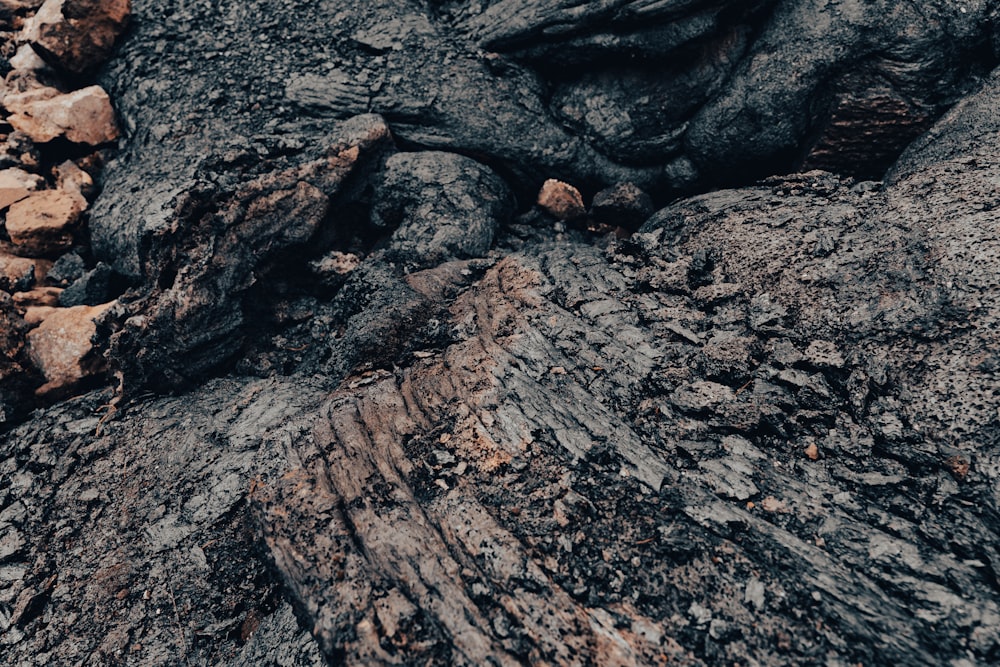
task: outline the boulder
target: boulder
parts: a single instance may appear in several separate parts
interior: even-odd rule
[[[113,141],[119,137],[114,111],[107,93],[97,85],[63,94],[52,88],[31,89],[26,92],[5,95],[3,104],[11,114],[7,120],[17,130],[21,131],[37,143],[46,143],[58,137],[64,137],[71,142],[92,145],[99,145]]]
[[[95,305],[106,302],[110,299],[111,295],[112,282],[114,275],[110,266],[101,261],[96,267],[85,273],[64,290],[59,297],[59,305],[65,307],[80,305]]]
[[[388,159],[384,176],[376,195],[372,215],[372,222],[379,228],[396,228],[388,244],[388,250],[395,259],[411,268],[427,268],[454,259],[465,259],[482,256],[489,250],[498,226],[511,214],[513,198],[505,183],[491,170],[470,158],[451,153],[424,151],[413,153],[400,153]]]
[[[45,181],[39,176],[19,168],[13,167],[0,171],[0,211],[7,209],[10,205],[27,197],[30,193],[44,187]]]
[[[131,12],[131,0],[46,0],[25,28],[25,38],[44,59],[59,68],[78,75],[92,72],[107,59],[117,39],[124,30]]]
[[[58,258],[47,273],[47,280],[52,284],[65,287],[81,278],[86,271],[86,267],[84,259],[76,252],[69,252]]]
[[[92,338],[96,332],[96,319],[111,306],[114,302],[97,306],[77,306],[51,311],[38,326],[27,335],[31,358],[45,376],[46,383],[36,391],[39,395],[50,396],[64,393],[86,378],[103,370],[103,359],[94,359]]]
[[[653,202],[649,195],[632,183],[621,183],[596,193],[591,208],[591,213],[595,220],[601,223],[624,228],[629,231],[636,231],[654,212]]]
[[[24,314],[23,319],[28,326],[33,327],[38,325],[50,315],[60,309],[55,306],[47,306],[38,305],[34,306],[28,306],[24,308]]]
[[[35,255],[53,253],[68,249],[73,243],[73,227],[88,204],[79,194],[60,190],[44,190],[33,193],[10,206],[6,220],[6,228],[11,240],[21,251]]]

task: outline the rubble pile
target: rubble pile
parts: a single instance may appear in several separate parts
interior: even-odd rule
[[[100,169],[121,133],[108,92],[88,78],[104,63],[126,26],[130,10],[130,0],[47,0],[43,2],[7,0],[0,2],[0,47],[4,76],[0,93],[0,213],[3,217],[0,245],[0,298],[8,307],[10,345],[5,347],[0,365],[7,367],[0,382],[0,399],[4,422],[33,403],[33,398],[62,398],[102,371],[105,364],[90,342],[96,331],[95,319],[112,304],[119,282],[109,266],[96,260],[89,249],[88,210],[98,191]]]

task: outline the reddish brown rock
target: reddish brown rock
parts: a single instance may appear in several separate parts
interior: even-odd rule
[[[555,179],[548,179],[543,185],[539,193],[537,201],[538,206],[559,220],[569,220],[581,217],[586,213],[581,193],[573,186]]]
[[[71,160],[67,160],[54,168],[54,173],[56,177],[57,187],[68,192],[75,192],[90,200],[96,193],[94,181],[91,175]]]
[[[46,383],[37,390],[37,394],[48,396],[61,394],[77,385],[80,381],[103,370],[103,360],[92,354],[93,348],[91,340],[96,331],[95,320],[114,302],[97,306],[79,306],[54,310],[33,330],[27,334],[31,358],[45,376]]]
[[[9,94],[4,97],[3,104],[11,114],[7,120],[17,130],[22,132],[38,143],[44,143],[61,136],[74,143],[97,145],[115,140],[119,135],[114,113],[109,97],[101,87],[94,85],[64,95],[52,88],[35,88],[25,92]]]
[[[36,280],[35,269],[35,260],[21,257],[0,251],[0,290],[9,292],[22,291],[29,289],[33,286]]]
[[[26,324],[32,328],[40,324],[51,314],[59,310],[56,306],[28,306],[25,310],[23,318]]]
[[[59,301],[59,296],[63,289],[57,287],[45,286],[43,287],[36,287],[27,291],[16,292],[12,295],[14,304],[19,307],[25,309],[32,307],[54,307],[58,305]]]
[[[7,216],[6,227],[11,240],[17,246],[18,251],[36,255],[58,252],[69,248],[73,241],[73,227],[87,206],[86,201],[80,194],[61,190],[45,190],[34,193],[10,206]]]
[[[47,61],[55,66],[76,74],[83,74],[92,71],[107,59],[119,35],[123,32],[131,11],[131,0],[46,0],[34,17],[26,26],[25,34],[34,49]]]
[[[0,171],[0,212],[12,204],[25,198],[32,192],[37,190],[44,186],[44,181],[41,177],[18,168],[10,168]]]

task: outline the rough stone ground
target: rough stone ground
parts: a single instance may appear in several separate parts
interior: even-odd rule
[[[135,281],[103,331],[118,384],[35,413],[0,441],[0,643],[11,664],[279,664],[539,664],[982,665],[1000,662],[1000,426],[997,346],[1000,173],[1000,75],[978,76],[992,61],[993,4],[970,4],[963,19],[942,2],[868,6],[761,3],[731,15],[727,3],[629,3],[591,3],[608,13],[564,21],[567,2],[503,2],[482,5],[379,2],[362,12],[339,2],[282,5],[297,21],[266,3],[137,6],[134,32],[101,78],[119,105],[128,136],[91,216],[95,249]],[[670,32],[718,37],[749,21],[737,62],[697,113],[700,119],[755,80],[787,81],[760,59],[816,51],[787,95],[745,103],[788,115],[769,149],[741,130],[716,136],[711,155],[755,157],[812,149],[795,110],[815,108],[817,71],[874,54],[916,54],[911,90],[936,81],[938,105],[973,91],[906,150],[881,182],[814,170],[680,199],[656,212],[636,235],[608,234],[611,224],[556,223],[523,198],[549,174],[577,182],[588,192],[627,175],[663,199],[680,184],[614,160],[593,136],[562,124],[533,94],[543,89],[533,63],[556,52],[582,63],[665,44]],[[829,42],[788,36],[830,11]],[[375,94],[348,95],[367,72],[386,75]],[[692,151],[707,183],[758,174],[707,170]],[[454,101],[494,76],[497,95]],[[946,49],[925,35],[969,36]],[[934,77],[954,61],[961,82]],[[476,51],[469,36],[512,57]],[[904,30],[912,10],[926,30]],[[510,218],[506,189],[522,197]],[[433,90],[425,106],[403,104]]]

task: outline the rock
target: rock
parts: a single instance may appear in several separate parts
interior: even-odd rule
[[[0,0],[0,12],[7,12],[12,13],[36,9],[42,5],[45,0]]]
[[[10,205],[25,198],[32,192],[44,187],[45,181],[40,176],[27,172],[20,168],[12,167],[0,171],[0,211],[7,209]]]
[[[372,223],[379,228],[396,228],[386,248],[392,258],[411,268],[427,268],[451,260],[483,256],[489,249],[498,226],[510,216],[513,199],[505,183],[491,170],[470,158],[450,153],[426,151],[415,153],[401,153],[388,158],[382,182],[377,190],[372,215]]]
[[[22,132],[14,131],[7,135],[6,139],[0,142],[0,168],[17,167],[38,168],[40,164],[40,152],[30,138]]]
[[[309,263],[310,272],[325,286],[330,287],[339,287],[349,275],[361,265],[362,260],[357,254],[333,251]]]
[[[654,213],[652,198],[633,183],[620,183],[599,192],[594,197],[591,208],[591,214],[598,222],[613,226],[620,227],[632,232],[638,230],[647,219]]]
[[[586,214],[582,196],[576,188],[564,182],[554,179],[548,179],[543,184],[538,194],[537,205],[558,220],[570,220],[582,217]]]
[[[124,30],[131,12],[131,0],[46,0],[25,28],[25,38],[44,59],[59,68],[78,75],[92,72],[107,59],[118,37]]]
[[[50,287],[36,287],[27,291],[21,292],[15,292],[12,296],[14,303],[23,308],[35,306],[40,306],[53,307],[58,305],[59,295],[63,291],[61,288],[48,286]]]
[[[20,15],[21,15],[40,6],[44,0],[0,0],[0,26],[6,27],[14,27],[17,22],[21,21]]]
[[[57,190],[43,190],[32,194],[11,206],[7,214],[6,227],[11,240],[19,249],[32,254],[46,254],[68,249],[73,244],[73,227],[86,207],[86,201],[79,194]]]
[[[95,320],[111,306],[114,302],[97,306],[77,306],[57,310],[51,313],[33,330],[27,334],[31,358],[44,375],[47,382],[37,390],[38,395],[53,396],[65,393],[74,387],[82,380],[103,370],[103,359],[95,358],[91,340],[96,332]]]
[[[123,327],[111,336],[111,351],[123,378],[138,388],[152,381],[159,386],[182,386],[228,359],[241,349],[247,329],[244,297],[276,260],[312,251],[321,254],[324,249],[307,244],[325,233],[335,235],[343,231],[328,216],[332,200],[351,199],[350,176],[360,176],[380,161],[393,140],[383,119],[367,114],[337,125],[323,157],[241,182],[228,192],[219,192],[210,188],[189,193],[175,202],[175,223],[149,238],[143,269],[146,276],[157,275],[127,304]],[[321,229],[328,220],[332,226]]]
[[[46,319],[50,315],[60,309],[55,306],[46,306],[34,305],[25,307],[24,318],[25,323],[32,327],[36,326]]]
[[[53,88],[34,89],[23,93],[9,94],[3,98],[3,104],[11,114],[7,120],[15,129],[24,133],[37,143],[46,143],[58,137],[64,137],[71,142],[92,145],[98,145],[114,141],[119,135],[114,113],[109,96],[101,87],[94,85],[69,93],[62,94]]]
[[[49,66],[42,60],[31,46],[27,44],[22,44],[18,49],[14,56],[9,61],[10,65],[13,70],[25,73],[33,73],[45,69]]]
[[[307,113],[319,116],[327,116],[335,118],[346,118],[367,112],[370,108],[371,96],[367,86],[357,81],[345,72],[338,70],[333,70],[325,75],[307,74],[292,77],[285,87],[285,97],[293,104]]]
[[[805,448],[804,452],[807,458],[813,461],[818,460],[820,455],[818,447],[814,441]]]
[[[8,425],[19,418],[29,402],[25,398],[31,395],[32,385],[36,379],[24,352],[25,336],[28,326],[19,314],[19,307],[8,293],[0,291],[0,425]]]
[[[96,188],[93,177],[72,160],[67,160],[53,168],[56,179],[57,188],[69,192],[75,192],[90,200],[96,195]]]
[[[818,340],[810,342],[804,353],[804,357],[807,362],[816,367],[823,368],[843,368],[845,361],[844,356],[838,349],[836,345],[829,341]]]
[[[489,165],[529,203],[541,172],[594,191],[628,179],[667,201],[677,183],[656,147],[697,155],[705,187],[791,163],[824,131],[825,94],[814,84],[847,68],[873,68],[915,93],[955,94],[996,57],[990,3],[967,3],[969,26],[957,25],[958,3],[650,0],[296,3],[293,21],[280,1],[141,3],[142,22],[103,76],[133,131],[109,171],[100,211],[100,259],[136,265],[126,320],[110,352],[127,386],[151,389],[119,404],[120,418],[97,422],[108,390],[42,409],[0,442],[0,522],[13,522],[19,544],[0,570],[0,627],[33,600],[3,649],[9,663],[310,664],[309,656],[337,664],[804,664],[992,664],[1000,650],[997,387],[997,125],[1000,73],[923,140],[883,189],[807,174],[681,199],[646,233],[615,245],[544,225],[493,240],[489,261],[451,262],[406,275],[388,260],[394,225],[423,232],[418,212],[453,205],[421,198],[450,190],[440,176],[404,189],[395,219],[370,216],[383,199],[384,159],[345,174],[320,157],[338,101],[289,105],[284,82],[335,67],[391,114],[408,150],[447,149]],[[726,98],[721,130],[689,133],[684,122],[643,127],[661,100],[646,93],[681,88],[690,62],[718,64],[719,80],[692,71],[693,113]],[[509,57],[466,48],[462,18],[487,12],[507,30]],[[606,93],[575,122],[548,103],[559,87]],[[261,340],[275,347],[273,377],[258,382],[242,376],[247,350]],[[561,46],[586,67],[547,66],[526,51],[559,53]],[[446,435],[448,452],[467,468],[427,469]],[[307,267],[320,257],[331,259],[321,287]],[[629,144],[646,149],[629,167],[594,155],[629,159]],[[155,394],[211,375],[180,397]],[[587,513],[574,514],[569,488],[588,501]],[[286,598],[295,607],[268,621],[268,610]],[[37,597],[54,571],[61,577],[48,599]],[[951,42],[922,39],[922,30],[955,35]],[[282,58],[260,63],[280,43]],[[847,146],[827,133],[823,146]]]
[[[0,251],[0,290],[8,292],[19,292],[29,290],[34,284],[36,279],[35,274],[35,260],[21,257]]]
[[[96,305],[107,302],[111,297],[111,290],[114,273],[110,266],[102,262],[93,269],[82,275],[59,295],[59,305],[65,307],[80,305]]]
[[[86,269],[84,259],[76,252],[70,252],[63,255],[56,260],[47,274],[48,281],[56,285],[64,287],[77,280],[85,273]]]

